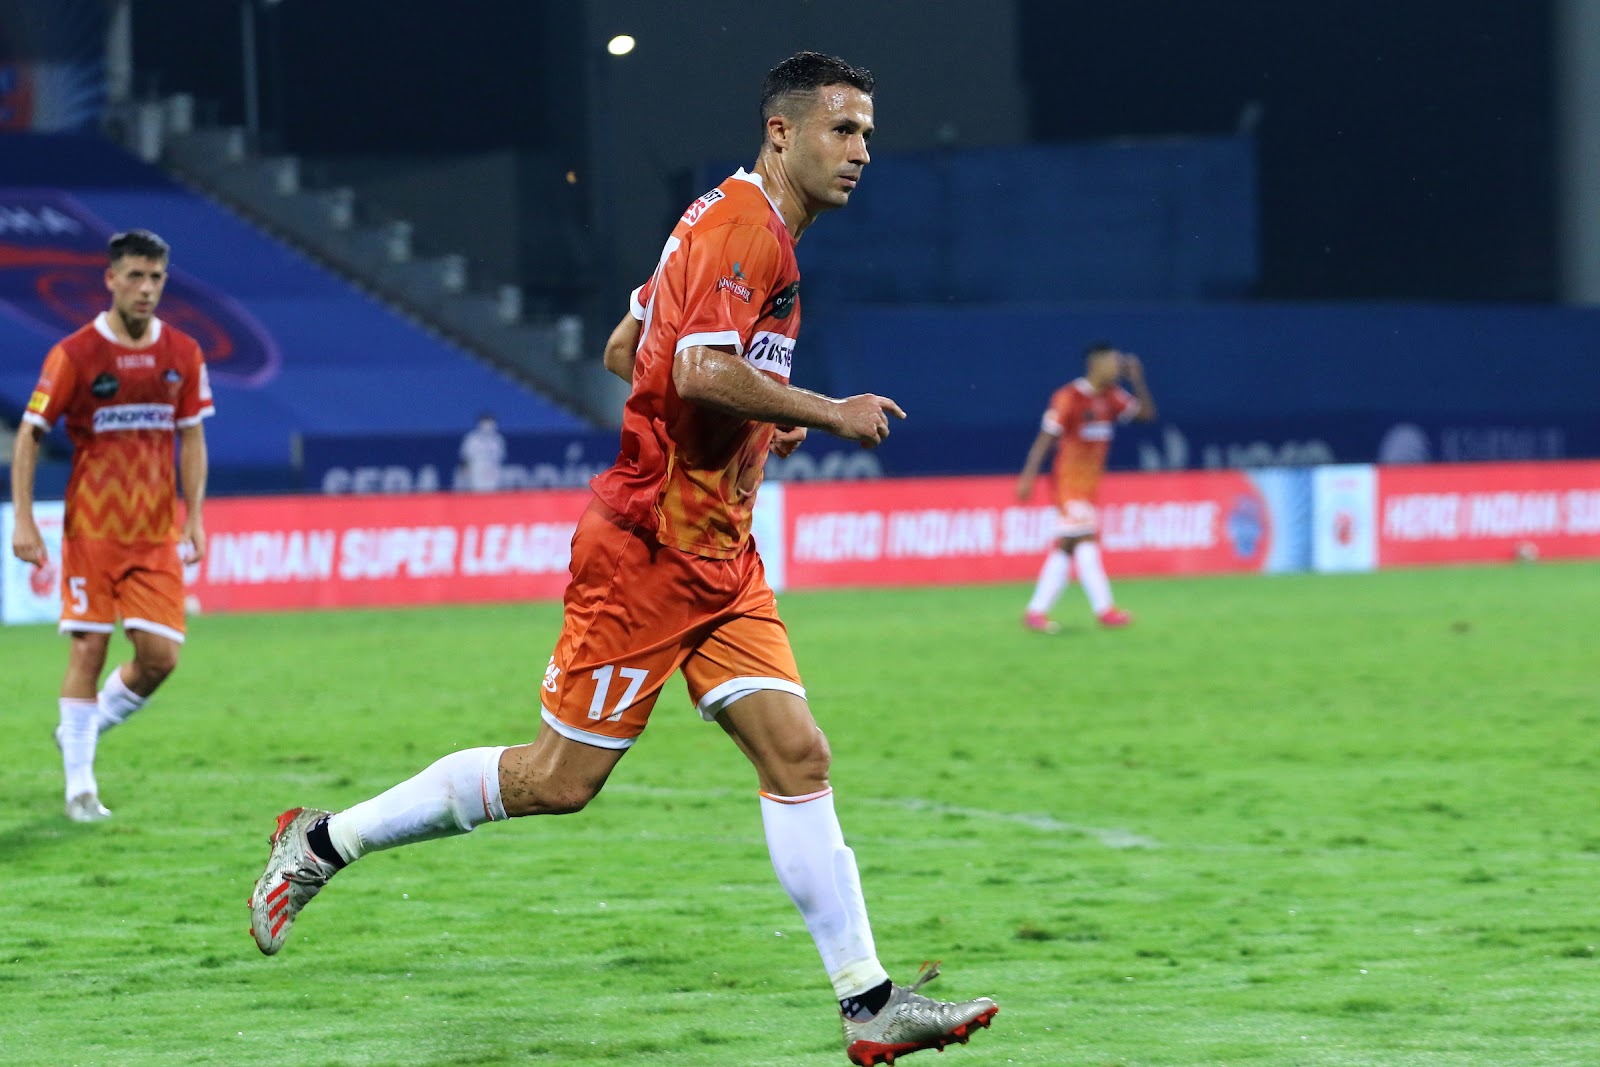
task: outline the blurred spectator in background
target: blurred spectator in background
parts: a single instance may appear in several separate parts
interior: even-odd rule
[[[489,492],[498,490],[501,486],[502,467],[506,456],[506,444],[503,435],[499,432],[496,418],[490,411],[479,415],[477,426],[464,436],[460,446],[459,461],[454,487],[460,491]]]

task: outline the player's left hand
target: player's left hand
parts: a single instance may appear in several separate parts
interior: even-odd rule
[[[1142,363],[1138,356],[1131,353],[1122,353],[1120,360],[1120,370],[1123,376],[1133,379],[1139,378],[1142,374]]]
[[[199,564],[206,556],[206,535],[202,524],[196,518],[185,522],[179,545],[179,554],[181,562],[186,565]]]
[[[770,444],[770,451],[780,458],[785,458],[792,454],[804,441],[807,435],[807,427],[792,427],[778,426]]]

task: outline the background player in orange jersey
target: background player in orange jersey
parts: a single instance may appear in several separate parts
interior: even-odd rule
[[[762,99],[764,142],[752,172],[740,171],[690,205],[666,242],[657,270],[642,292],[636,353],[612,353],[608,364],[631,380],[617,464],[593,481],[594,499],[576,527],[563,627],[542,683],[542,724],[532,744],[457,751],[379,796],[336,814],[297,808],[280,815],[266,869],[251,895],[252,930],[263,953],[279,951],[298,912],[340,868],[369,852],[470,830],[508,817],[576,812],[592,799],[645,726],[663,683],[681,669],[699,714],[723,729],[755,767],[767,843],[779,880],[806,920],[838,998],[849,1058],[863,1064],[964,1040],[998,1010],[987,997],[955,1004],[935,1001],[890,981],[876,954],[853,852],[845,845],[828,780],[830,749],[809,708],[785,628],[750,535],[751,509],[769,449],[795,444],[804,428],[818,428],[872,448],[904,412],[890,399],[869,393],[835,400],[787,384],[801,314],[794,242],[819,214],[846,205],[868,160],[873,121],[872,76],[833,57],[800,52],[768,73]]]
[[[1050,609],[1069,581],[1074,562],[1091,608],[1101,624],[1112,627],[1127,626],[1132,617],[1115,607],[1097,541],[1098,519],[1095,498],[1117,422],[1151,422],[1158,416],[1138,357],[1123,353],[1107,342],[1096,342],[1086,349],[1086,374],[1054,392],[1016,488],[1019,500],[1028,501],[1046,453],[1055,445],[1054,476],[1055,499],[1060,511],[1056,544],[1045,560],[1024,618],[1026,627],[1053,634],[1060,627],[1049,618]],[[1123,376],[1133,388],[1132,395],[1117,382]]]
[[[64,763],[68,817],[90,822],[111,814],[100,802],[93,766],[97,737],[138,711],[176,666],[185,630],[182,561],[198,561],[206,552],[202,510],[208,468],[203,422],[214,410],[199,344],[154,315],[168,275],[169,246],[152,232],[135,230],[111,238],[105,281],[113,306],[50,349],[14,445],[12,496],[16,513],[13,551],[19,559],[42,566],[47,551],[33,516],[33,485],[41,439],[60,416],[75,448],[67,494],[61,566],[63,607],[59,630],[71,637],[69,661],[61,692],[56,738]],[[119,618],[134,650],[133,659],[111,671],[96,695],[114,625]],[[188,511],[178,532],[173,440],[176,432],[180,448],[179,474]]]

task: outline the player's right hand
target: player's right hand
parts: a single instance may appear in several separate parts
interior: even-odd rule
[[[48,553],[37,526],[31,518],[17,515],[13,538],[13,553],[18,559],[36,566],[43,566],[48,560]]]
[[[865,448],[875,447],[889,436],[889,416],[903,420],[907,415],[893,399],[873,394],[861,394],[838,401],[837,424],[832,430],[838,437],[859,442]]]

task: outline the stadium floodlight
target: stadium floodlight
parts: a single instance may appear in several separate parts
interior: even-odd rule
[[[634,48],[637,42],[631,35],[622,34],[613,37],[609,40],[606,47],[609,54],[613,56],[621,56],[629,54]]]

